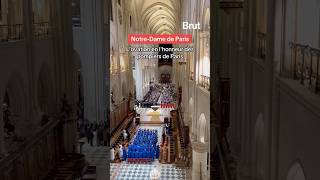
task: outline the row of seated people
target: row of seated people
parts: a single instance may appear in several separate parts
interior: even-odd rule
[[[161,92],[159,86],[153,85],[154,86],[150,86],[150,90],[148,92],[145,96],[142,104],[145,106],[147,106],[156,105],[159,98],[161,94]]]
[[[159,156],[159,146],[158,144],[155,148],[154,146],[145,148],[146,147],[140,147],[138,151],[138,149],[133,149],[129,147],[128,154],[128,158],[149,158],[153,159],[153,160],[158,158]]]
[[[140,153],[139,151],[131,152],[129,150],[127,160],[129,162],[153,162],[155,158],[156,159],[159,159],[160,149],[158,146],[155,150],[142,150]]]
[[[123,145],[119,144],[121,145],[116,145],[115,147],[111,149],[111,158],[110,158],[112,162],[119,162],[123,161],[134,162],[144,162],[142,161],[150,162],[154,160],[159,158],[160,149],[159,146],[154,147],[156,148],[144,149],[146,150],[142,149],[141,151],[135,150],[129,151],[127,146],[125,144]]]
[[[166,104],[173,103],[174,101],[175,95],[174,90],[174,86],[170,84],[166,85],[163,85],[162,89],[161,90],[161,94],[159,98],[158,103],[159,104],[165,103]]]
[[[128,148],[128,161],[136,161],[145,160],[152,161],[159,158],[159,145],[157,145],[158,140],[157,131],[158,130],[139,129],[135,138]]]

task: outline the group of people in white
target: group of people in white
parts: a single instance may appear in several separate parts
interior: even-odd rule
[[[122,143],[120,143],[111,148],[110,153],[110,160],[112,161],[116,161],[114,160],[119,159],[120,161],[125,160],[126,160],[127,156],[127,149],[128,143],[130,140],[130,135],[128,131],[127,130],[123,130],[122,135]]]

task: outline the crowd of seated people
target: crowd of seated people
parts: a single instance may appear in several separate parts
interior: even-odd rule
[[[159,147],[158,143],[157,130],[139,129],[135,138],[128,148],[127,157],[128,162],[150,162],[154,160],[159,158]]]
[[[170,84],[163,84],[160,97],[159,96],[158,104],[170,104],[174,102],[175,93],[174,90],[174,85]]]
[[[148,92],[145,96],[143,102],[142,106],[149,106],[147,107],[154,105],[156,105],[161,94],[161,86],[160,86],[157,84],[152,85],[154,86],[150,86],[150,90]]]
[[[175,96],[175,92],[174,85],[170,84],[155,84],[149,87],[151,88],[145,96],[142,105],[146,107],[149,107],[153,105],[165,104],[169,104],[174,103]]]

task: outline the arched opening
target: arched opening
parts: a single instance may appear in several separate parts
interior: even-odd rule
[[[202,143],[208,142],[207,141],[207,135],[208,129],[206,123],[207,123],[206,120],[207,122],[205,115],[202,113],[199,118],[198,130],[198,134],[197,132],[199,138],[198,140]]]
[[[291,167],[288,172],[287,176],[287,180],[306,180],[304,172],[302,167],[300,163],[299,162],[295,162]]]
[[[253,176],[258,180],[262,180],[264,176],[263,168],[264,158],[264,140],[264,123],[262,114],[260,113],[257,118],[254,131],[254,142],[253,140],[254,145],[253,149],[254,151],[253,155],[254,169]]]
[[[171,83],[172,81],[172,77],[173,71],[172,67],[173,65],[173,61],[171,57],[171,54],[173,54],[172,50],[167,52],[159,52],[159,55],[161,55],[161,58],[158,59],[158,76],[160,80],[161,83]],[[159,48],[171,48],[173,47],[172,44],[159,44]],[[164,58],[163,59],[164,55],[168,55],[168,58]]]

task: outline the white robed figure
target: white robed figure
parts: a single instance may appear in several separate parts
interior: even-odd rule
[[[159,180],[160,178],[160,173],[158,169],[157,168],[153,169],[150,173],[150,179],[153,180]]]
[[[119,145],[119,156],[121,160],[123,157],[123,149],[122,145]]]
[[[123,130],[123,137],[124,141],[127,140],[128,136],[127,132],[125,131],[127,130]]]
[[[114,148],[111,148],[110,153],[110,160],[113,161],[114,161],[115,157],[115,152]]]

